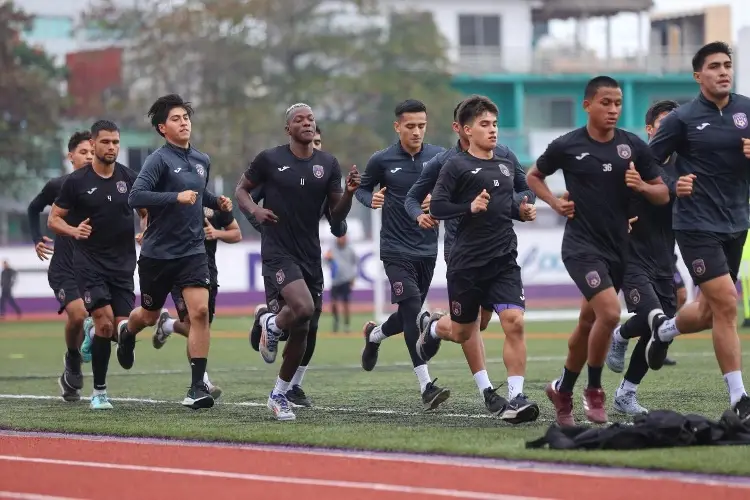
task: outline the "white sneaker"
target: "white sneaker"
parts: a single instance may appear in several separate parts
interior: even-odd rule
[[[271,391],[267,403],[267,407],[272,410],[279,421],[288,421],[295,420],[296,416],[292,411],[289,402],[284,394],[275,394]]]
[[[155,349],[160,349],[168,339],[171,334],[166,332],[163,327],[165,322],[170,318],[169,311],[165,308],[163,308],[157,321],[152,339],[152,344]]]

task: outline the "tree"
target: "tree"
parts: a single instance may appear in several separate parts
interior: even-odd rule
[[[176,92],[195,103],[194,141],[212,157],[216,172],[235,176],[258,151],[286,140],[283,131],[283,110],[297,101],[311,104],[324,131],[326,148],[334,152],[343,164],[365,162],[371,153],[393,141],[393,109],[398,101],[411,97],[426,101],[434,124],[446,123],[436,135],[430,132],[433,142],[451,142],[449,123],[456,97],[450,89],[442,41],[431,17],[417,16],[418,24],[395,17],[385,23],[371,0],[343,0],[335,3],[317,0],[186,0],[176,7],[159,0],[140,0],[137,10],[119,8],[110,0],[101,0],[85,21],[98,23],[101,32],[130,39],[129,57],[133,69],[124,87],[132,90],[118,110],[127,119],[142,120],[149,103],[163,93]],[[128,116],[135,108],[138,116]]]
[[[18,199],[25,197],[29,185],[34,185],[34,181],[45,177],[51,166],[62,165],[58,132],[58,122],[63,102],[57,86],[63,73],[44,52],[30,47],[20,39],[20,32],[30,27],[32,18],[17,8],[13,2],[0,3],[0,194]]]

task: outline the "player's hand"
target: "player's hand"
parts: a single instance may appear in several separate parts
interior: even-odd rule
[[[144,236],[143,232],[140,232],[135,235],[135,239],[138,245],[140,245],[142,244],[143,236]]]
[[[574,218],[575,210],[575,203],[569,199],[569,195],[567,190],[561,197],[557,199],[557,203],[552,208],[559,214],[570,219]]]
[[[428,214],[422,214],[417,218],[417,222],[420,228],[425,229],[432,229],[439,225],[439,221],[434,218]]]
[[[746,158],[750,159],[750,139],[744,138],[742,139],[743,147],[743,154],[744,154]]]
[[[359,187],[361,183],[361,176],[356,167],[356,165],[353,165],[346,178],[346,189],[348,193],[354,193]]]
[[[205,222],[204,229],[205,239],[208,240],[213,240],[217,239],[216,230],[210,223],[208,219],[204,217],[204,224]]]
[[[424,200],[421,205],[421,208],[426,214],[429,213],[429,210],[431,198],[431,194],[428,193],[427,197]]]
[[[35,250],[37,255],[39,259],[43,261],[48,259],[53,253],[53,247],[49,244],[53,242],[49,237],[43,236],[41,241],[35,245]]]
[[[279,220],[277,216],[270,210],[262,207],[258,207],[258,209],[252,214],[260,225],[269,225],[276,224]]]
[[[219,209],[223,212],[231,212],[233,208],[233,204],[230,198],[227,197],[222,195],[223,196],[219,196],[218,201]]]
[[[629,234],[632,230],[632,224],[633,224],[638,221],[638,216],[636,216],[634,217],[629,219],[628,222],[628,232]]]
[[[72,236],[77,240],[83,240],[88,239],[92,231],[92,227],[89,225],[91,219],[87,218],[78,225],[74,230]]]
[[[477,213],[486,211],[490,198],[489,192],[488,194],[485,188],[472,202],[471,205],[471,213],[475,214]]]
[[[187,191],[180,192],[177,199],[178,203],[183,204],[189,205],[193,205],[196,201],[198,193],[195,191],[189,190],[185,190]]]
[[[694,186],[695,174],[688,174],[678,178],[676,184],[675,189],[677,197],[687,197],[693,195]]]
[[[524,197],[519,207],[519,214],[521,221],[532,221],[536,219],[536,209],[535,205],[528,203],[528,196],[524,196]]]
[[[627,186],[637,192],[642,192],[646,184],[641,177],[635,166],[633,162],[630,162],[629,168],[626,172],[625,177],[625,181]]]
[[[373,194],[372,198],[371,207],[374,209],[379,209],[383,207],[386,188],[384,187],[380,189],[380,190]]]

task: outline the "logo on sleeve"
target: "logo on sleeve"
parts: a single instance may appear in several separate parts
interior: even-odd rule
[[[619,144],[621,145],[617,145],[617,151],[619,156],[623,159],[630,159],[632,154],[630,146],[626,144]]]
[[[204,166],[200,164],[196,164],[195,168],[197,173],[201,176],[204,177],[205,177],[205,170]]]
[[[736,127],[742,129],[743,129],[747,128],[748,124],[748,119],[745,113],[740,112],[733,115],[733,119]]]
[[[322,178],[324,174],[324,170],[323,166],[319,165],[313,165],[313,168],[312,168],[314,176],[319,179]]]
[[[598,288],[601,284],[601,279],[598,271],[594,270],[586,274],[585,277],[587,283],[590,288],[594,289]]]
[[[127,185],[125,181],[118,181],[116,184],[117,191],[122,194],[126,193],[127,191]]]

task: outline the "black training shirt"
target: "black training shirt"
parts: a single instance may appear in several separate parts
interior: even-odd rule
[[[42,241],[42,235],[40,227],[40,216],[45,207],[53,205],[59,194],[63,184],[69,174],[51,179],[45,185],[37,196],[30,203],[28,209],[28,216],[30,229],[34,243],[37,244]],[[53,274],[61,272],[69,272],[73,270],[74,243],[72,238],[64,235],[56,234],[54,241],[54,251],[49,263],[49,272]],[[70,215],[64,219],[70,225]]]

